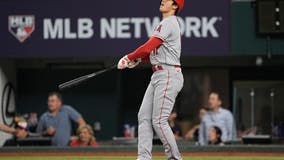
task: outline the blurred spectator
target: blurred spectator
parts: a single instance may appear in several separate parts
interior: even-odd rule
[[[199,130],[200,124],[204,115],[205,115],[206,111],[207,111],[205,107],[201,107],[203,108],[200,108],[199,113],[199,117],[198,115],[199,121],[199,123],[192,127],[193,128],[189,130],[184,137],[184,139],[188,140],[189,139],[195,139],[193,140],[197,142],[198,140]]]
[[[18,123],[17,121],[15,128],[10,128],[12,127],[5,126],[3,131],[5,131],[5,132],[13,134],[14,136],[13,138],[9,139],[5,142],[4,146],[16,146],[17,144],[17,139],[22,139],[28,137],[29,135],[27,123],[25,120],[26,119],[21,119],[21,121],[20,119]]]
[[[89,146],[98,147],[98,145],[94,136],[94,132],[91,126],[89,125],[82,125],[84,126],[80,126],[77,130],[77,137],[71,141],[70,146]]]
[[[15,136],[19,139],[25,138],[29,135],[27,122],[25,121],[21,121],[17,123],[16,128]]]
[[[28,123],[30,133],[31,132],[36,132],[36,130],[38,122],[38,118],[37,115],[38,117],[37,113],[33,112],[29,114]]]
[[[124,124],[124,137],[127,138],[134,138],[135,136],[135,126],[132,126],[128,124]]]
[[[177,114],[176,111],[173,111],[170,115],[168,119],[169,123],[170,126],[172,130],[176,140],[180,140],[182,139],[181,134],[181,130],[180,128],[176,123]]]
[[[245,128],[243,125],[241,128],[237,130],[237,138],[242,138],[243,136],[250,135],[256,135],[257,134],[258,128],[257,127],[249,128]]]
[[[233,117],[232,113],[228,110],[221,107],[222,103],[222,100],[219,93],[215,92],[212,92],[209,96],[209,110],[204,116],[200,125],[199,134],[199,144],[202,145],[207,145],[208,143],[208,133],[211,127],[216,126],[220,128],[222,132],[222,134],[221,138],[223,142],[226,142],[231,141],[236,139],[236,131]]]
[[[6,132],[7,133],[14,134],[15,137],[20,138],[25,138],[28,134],[28,126],[26,120],[22,117],[15,117],[15,120],[16,124],[15,128],[7,126],[8,125],[0,124],[0,131]]]
[[[48,99],[48,111],[41,116],[39,122],[38,121],[37,132],[39,133],[43,136],[48,136],[52,137],[52,145],[57,146],[67,146],[69,143],[71,135],[72,126],[71,122],[73,121],[77,123],[79,127],[80,126],[85,125],[85,122],[81,115],[74,109],[70,106],[62,104],[62,98],[61,94],[56,92],[53,92],[49,94]]]
[[[208,143],[212,145],[221,145],[223,144],[221,139],[222,133],[221,129],[219,127],[215,126],[214,126],[210,128],[208,136],[209,141]]]

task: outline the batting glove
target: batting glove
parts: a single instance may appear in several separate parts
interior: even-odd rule
[[[123,57],[119,60],[119,61],[117,65],[117,68],[120,69],[124,69],[128,67],[129,67],[129,63],[132,62],[128,59],[127,55]]]
[[[131,61],[128,63],[128,68],[133,68],[137,66],[137,64],[138,66],[141,61],[142,61],[141,58],[138,58],[138,59]]]

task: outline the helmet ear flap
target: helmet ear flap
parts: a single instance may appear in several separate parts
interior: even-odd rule
[[[184,5],[184,0],[175,0],[173,1],[177,4],[178,8],[178,12],[179,12],[183,9]]]

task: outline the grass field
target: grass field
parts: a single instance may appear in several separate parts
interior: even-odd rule
[[[24,157],[17,156],[15,157],[0,157],[0,160],[136,160],[136,157],[122,157],[124,156],[117,157],[105,156],[107,157],[101,156],[97,157],[91,156],[93,157],[84,157],[86,156],[78,157],[74,156],[70,157],[66,156],[62,156],[56,157],[57,156],[45,157],[47,156],[39,157],[29,157],[24,156]],[[183,157],[183,160],[284,160],[284,157]],[[154,157],[153,160],[164,160],[167,158],[163,157]]]

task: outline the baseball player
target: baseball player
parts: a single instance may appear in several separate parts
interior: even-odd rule
[[[178,20],[176,14],[181,11],[184,5],[184,0],[162,0],[159,9],[162,14],[163,19],[155,29],[153,34],[148,41],[133,52],[122,57],[117,65],[118,69],[133,68],[141,62],[145,62],[150,61],[152,65],[153,73],[152,77],[144,96],[138,115],[138,121],[139,125],[138,130],[138,160],[152,160],[151,150],[152,151],[153,127],[163,144],[165,151],[168,160],[180,160],[182,159],[176,143],[175,138],[168,123],[168,118],[173,108],[176,97],[182,88],[183,86],[183,77],[180,66],[181,42],[181,32]]]

